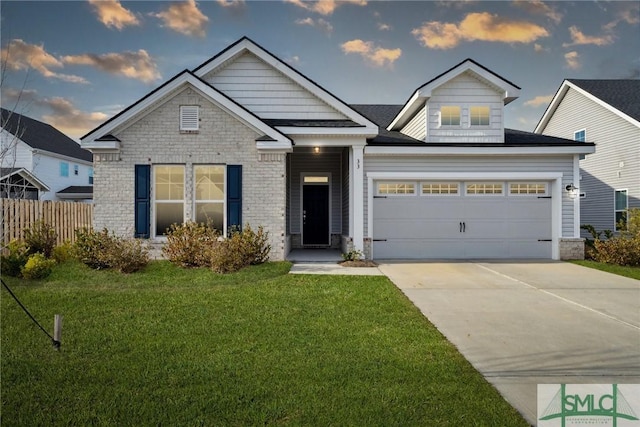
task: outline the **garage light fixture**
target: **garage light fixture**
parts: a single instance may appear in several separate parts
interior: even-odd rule
[[[573,183],[571,183],[565,187],[566,191],[570,192],[574,192],[574,191],[578,190],[578,187],[575,187]]]

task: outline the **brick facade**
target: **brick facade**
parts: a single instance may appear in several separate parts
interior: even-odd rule
[[[134,164],[184,164],[186,169],[185,184],[185,197],[193,198],[193,164],[243,164],[242,191],[242,224],[249,223],[254,229],[261,225],[270,233],[271,260],[283,260],[285,255],[285,156],[277,154],[261,155],[256,148],[256,138],[261,136],[237,118],[198,94],[194,89],[186,88],[167,97],[150,111],[145,111],[132,123],[128,123],[112,134],[120,140],[120,153],[106,161],[96,158],[94,168],[94,227],[99,230],[105,227],[122,236],[132,236],[134,228]],[[180,133],[179,128],[179,105],[200,105],[200,130],[196,133]],[[186,203],[185,220],[193,219],[193,203]],[[152,218],[154,214],[153,202],[151,206]]]

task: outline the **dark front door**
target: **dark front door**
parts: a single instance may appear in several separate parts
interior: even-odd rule
[[[329,185],[303,185],[303,245],[329,245]]]

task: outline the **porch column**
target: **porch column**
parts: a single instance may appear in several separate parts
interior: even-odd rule
[[[364,164],[363,159],[364,145],[360,146],[351,146],[350,180],[353,184],[352,198],[351,200],[350,211],[353,220],[351,232],[353,239],[354,249],[364,253],[364,184]]]

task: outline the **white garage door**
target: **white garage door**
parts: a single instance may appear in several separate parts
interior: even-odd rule
[[[376,181],[373,203],[373,257],[377,259],[463,259],[552,258],[551,244],[552,228],[550,186],[548,182],[484,182]]]

